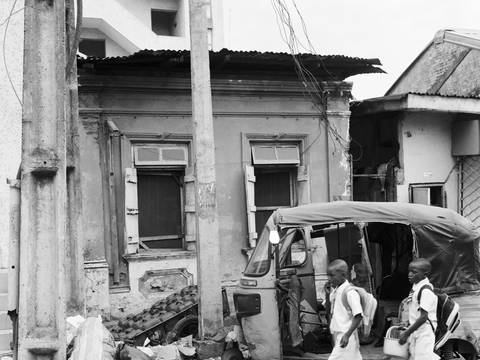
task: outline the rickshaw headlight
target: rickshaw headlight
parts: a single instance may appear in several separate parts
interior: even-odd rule
[[[241,279],[240,280],[240,285],[251,287],[256,287],[257,285],[257,281],[252,279],[247,279],[243,278]]]

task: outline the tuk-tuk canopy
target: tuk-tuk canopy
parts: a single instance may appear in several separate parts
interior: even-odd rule
[[[429,278],[436,287],[452,290],[470,290],[480,288],[480,258],[479,253],[480,233],[471,222],[457,213],[448,209],[417,204],[390,202],[364,202],[340,201],[328,203],[315,203],[292,208],[285,208],[279,209],[272,214],[273,223],[280,227],[317,225],[339,223],[355,223],[359,222],[370,223],[397,223],[409,225],[414,233],[417,241],[419,256],[426,258],[432,263],[432,273]]]

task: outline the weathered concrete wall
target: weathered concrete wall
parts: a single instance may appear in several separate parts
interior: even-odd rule
[[[20,164],[21,154],[21,127],[22,109],[9,82],[2,58],[0,69],[0,108],[0,126],[2,133],[2,139],[0,143],[0,214],[4,215],[0,217],[0,268],[6,268],[8,264],[8,235],[9,231],[8,222],[9,187],[6,182],[6,178],[16,178]],[[5,57],[10,77],[18,95],[22,100],[23,60],[23,31],[24,27],[23,10],[12,15],[8,27],[5,48]],[[14,4],[14,0],[0,1],[0,11],[2,22],[7,18]],[[14,12],[23,9],[24,1],[16,1]],[[6,26],[3,25],[0,40],[0,47],[3,47],[3,32]]]
[[[120,291],[111,293],[109,307],[111,316],[120,318],[131,313],[136,313],[142,308],[147,308],[157,301],[186,286],[196,284],[197,278],[197,269],[195,253],[189,252],[170,253],[151,255],[145,254],[142,256],[129,258],[129,283],[130,287],[129,291]]]
[[[404,170],[404,182],[397,187],[398,202],[409,202],[409,184],[416,183],[427,183],[444,182],[455,163],[455,159],[451,155],[451,124],[454,115],[449,114],[433,113],[414,112],[405,114],[399,123],[400,160],[401,166]],[[458,206],[457,202],[458,196],[458,174],[455,169],[445,186],[445,190],[447,195],[447,207],[458,212]]]
[[[244,165],[242,161],[242,133],[269,134],[312,134],[311,141],[320,132],[324,132],[324,128],[319,126],[319,120],[314,114],[295,116],[295,111],[300,112],[307,104],[301,99],[263,99],[247,97],[230,98],[226,97],[214,97],[214,113],[224,113],[214,116],[214,125],[216,149],[218,212],[219,210],[222,260],[225,266],[222,272],[224,280],[236,280],[244,268],[246,259],[241,253],[242,248],[247,248],[247,233],[244,185]],[[169,133],[191,134],[190,116],[139,115],[132,119],[132,115],[104,115],[113,120],[122,133],[150,133],[154,134]],[[105,107],[120,106],[131,109],[135,107],[140,111],[153,111],[167,108],[173,112],[182,110],[188,112],[189,101],[173,96],[167,95],[160,98],[143,94],[119,94],[102,100]],[[308,151],[309,160],[312,201],[328,201],[328,189],[326,149],[325,136],[320,136]],[[267,116],[259,113],[265,112]]]
[[[247,212],[246,208],[244,174],[245,164],[252,164],[248,136],[272,136],[279,140],[291,136],[305,138],[303,160],[308,169],[310,201],[316,202],[349,196],[349,164],[345,155],[334,151],[316,109],[300,91],[271,91],[284,87],[286,83],[237,80],[213,80],[213,105],[216,158],[217,192],[220,231],[222,265],[220,269],[223,285],[231,286],[239,279],[247,260],[241,249],[248,248]],[[93,88],[89,85],[95,78],[88,78],[80,92],[80,110],[84,125],[102,121],[114,123],[125,139],[138,139],[149,135],[151,140],[178,135],[191,136],[191,109],[189,84],[182,80],[159,80],[134,77],[130,79],[111,78],[107,81],[112,87]],[[147,251],[137,255],[128,255],[130,291],[118,289],[110,294],[110,312],[115,316],[137,311],[141,307],[147,307],[159,298],[168,295],[169,291],[145,293],[140,290],[139,279],[148,272],[172,269],[185,269],[186,273],[192,274],[192,281],[196,280],[195,251],[171,251],[169,255],[150,255]],[[102,217],[100,211],[102,165],[98,163],[98,142],[93,131],[82,140],[82,147],[88,146],[90,164],[83,167],[84,175],[87,189],[84,194],[84,211],[95,224],[89,231],[91,235],[86,237],[87,247],[94,253],[103,251],[99,248],[104,236],[101,225]],[[344,137],[348,138],[348,101],[350,84],[336,82],[333,86],[329,106],[329,117],[335,124]],[[122,167],[133,167],[132,156],[128,151],[122,155]],[[116,85],[114,81],[120,81],[123,85]],[[89,255],[94,258],[99,258],[94,254]]]

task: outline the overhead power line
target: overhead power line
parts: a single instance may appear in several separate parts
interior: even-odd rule
[[[294,0],[292,0],[293,6],[300,21],[304,36],[306,40],[306,45],[298,38],[294,28],[291,14],[285,0],[271,0],[272,5],[275,12],[277,24],[279,28],[281,37],[287,46],[293,59],[297,75],[304,87],[304,95],[309,97],[319,113],[321,120],[324,124],[329,137],[333,140],[334,147],[339,146],[346,154],[348,151],[349,141],[342,136],[333,124],[328,120],[327,111],[327,98],[325,90],[322,85],[317,79],[303,64],[299,55],[302,51],[316,55],[318,56],[308,34],[306,24],[301,13]],[[322,68],[331,78],[335,77],[329,72],[321,58],[319,56],[319,61]],[[308,151],[313,144],[321,137],[319,133],[303,152]]]
[[[17,5],[17,0],[14,0],[8,17],[7,18],[2,24],[5,23],[5,27],[4,32],[2,48],[2,54],[4,65],[5,70],[8,80],[15,95],[20,105],[21,106],[22,106],[22,102],[16,90],[9,71],[6,56],[6,44],[8,29],[11,17],[16,13],[23,9],[23,8],[19,10],[15,11],[16,3]]]

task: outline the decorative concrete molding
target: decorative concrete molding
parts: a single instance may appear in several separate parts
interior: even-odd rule
[[[187,271],[186,268],[172,268],[170,269],[149,270],[138,280],[139,292],[141,293],[146,297],[152,294],[164,293],[167,294],[180,290],[182,288],[193,284],[193,274]]]
[[[98,138],[98,132],[100,121],[100,114],[84,114],[80,113],[81,121],[81,122],[86,133],[86,134],[90,135],[94,135],[95,138]]]

